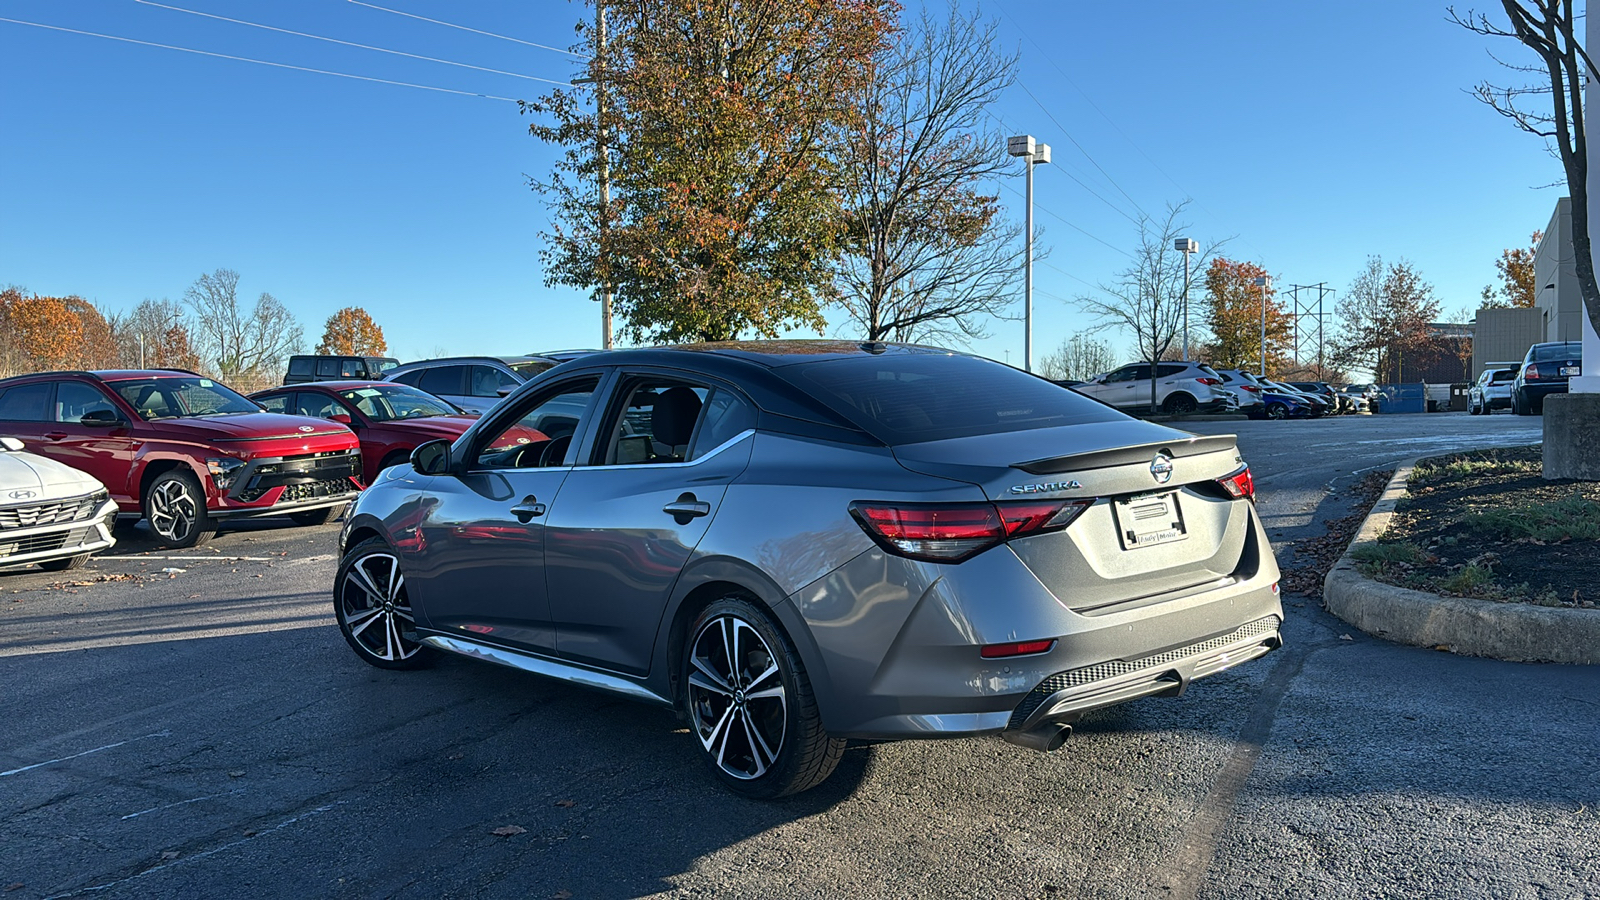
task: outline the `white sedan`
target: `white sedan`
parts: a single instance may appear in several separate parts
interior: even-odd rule
[[[23,450],[23,442],[13,437],[0,437],[0,569],[35,564],[48,571],[62,571],[83,566],[93,553],[113,546],[112,531],[118,508],[101,482],[81,471]]]

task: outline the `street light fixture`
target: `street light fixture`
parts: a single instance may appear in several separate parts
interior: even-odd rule
[[[1024,350],[1025,370],[1031,372],[1033,359],[1032,346],[1032,308],[1033,216],[1033,165],[1050,163],[1050,146],[1037,141],[1030,135],[1009,137],[1007,147],[1009,155],[1024,159],[1026,168],[1025,257],[1025,345]]]
[[[1175,239],[1174,248],[1184,254],[1185,264],[1185,269],[1183,299],[1183,358],[1189,361],[1189,303],[1190,281],[1190,260],[1193,253],[1197,252],[1199,248],[1197,242],[1187,237]]]
[[[1270,276],[1258,276],[1253,279],[1253,284],[1261,288],[1260,321],[1260,376],[1265,378],[1266,348],[1266,321],[1267,289],[1270,283]]]

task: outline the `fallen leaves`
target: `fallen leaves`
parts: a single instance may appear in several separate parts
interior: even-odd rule
[[[575,805],[575,801],[570,799],[563,799],[561,800],[555,801],[554,806],[565,808],[570,808]]]
[[[166,861],[177,859],[180,855],[179,851],[174,851],[171,850],[162,852],[160,856],[161,860]]]
[[[1349,489],[1357,510],[1350,515],[1326,523],[1324,534],[1294,543],[1292,550],[1294,565],[1284,568],[1280,576],[1280,583],[1283,593],[1307,596],[1320,599],[1324,580],[1328,572],[1343,554],[1376,500],[1393,475],[1390,471],[1371,472]]]
[[[528,829],[515,825],[503,825],[492,830],[490,833],[495,836],[506,837],[518,835],[526,833]]]

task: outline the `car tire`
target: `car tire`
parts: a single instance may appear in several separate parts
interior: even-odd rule
[[[87,564],[92,554],[85,553],[66,558],[46,561],[37,564],[43,571],[54,572],[68,571],[80,568]]]
[[[341,560],[334,583],[333,600],[335,616],[341,632],[358,657],[374,667],[399,670],[420,668],[431,662],[434,650],[416,641],[415,623],[397,553],[379,538],[371,538],[352,547]]]
[[[695,618],[681,656],[681,708],[710,768],[724,785],[736,793],[759,799],[772,799],[802,792],[826,780],[841,759],[847,742],[827,735],[804,667],[792,644],[762,608],[741,596],[733,595],[711,603]]]
[[[342,510],[340,506],[331,506],[318,509],[290,513],[290,518],[299,526],[316,526],[328,524],[336,519]]]
[[[1524,416],[1529,415],[1525,402],[1520,392],[1513,392],[1512,399],[1512,410],[1515,415]]]
[[[217,526],[206,509],[205,494],[197,478],[187,470],[175,469],[161,474],[151,482],[145,493],[143,511],[152,529],[167,547],[181,549],[199,546],[210,540],[215,534]]]
[[[1195,398],[1187,393],[1177,392],[1166,398],[1162,405],[1163,412],[1170,415],[1184,415],[1194,413],[1198,408],[1198,404]]]
[[[1281,420],[1287,418],[1288,412],[1286,406],[1280,403],[1271,403],[1266,406],[1265,414],[1267,418],[1275,420]]]

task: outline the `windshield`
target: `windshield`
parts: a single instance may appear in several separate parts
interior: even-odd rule
[[[539,373],[553,367],[556,364],[548,360],[535,360],[506,363],[516,374],[524,380],[528,380]]]
[[[113,382],[117,392],[146,420],[233,415],[261,412],[261,407],[218,382],[196,376],[188,377],[165,377]]]
[[[461,414],[459,410],[443,400],[407,385],[392,383],[340,391],[340,396],[372,421],[379,422]]]
[[[958,354],[947,355],[898,355],[855,357],[786,367],[777,371],[880,440],[893,445],[1115,420],[1123,417],[1105,405],[1046,380],[993,361]]]
[[[1533,346],[1531,357],[1532,361],[1551,361],[1577,359],[1581,358],[1581,342],[1566,342],[1538,345]]]

